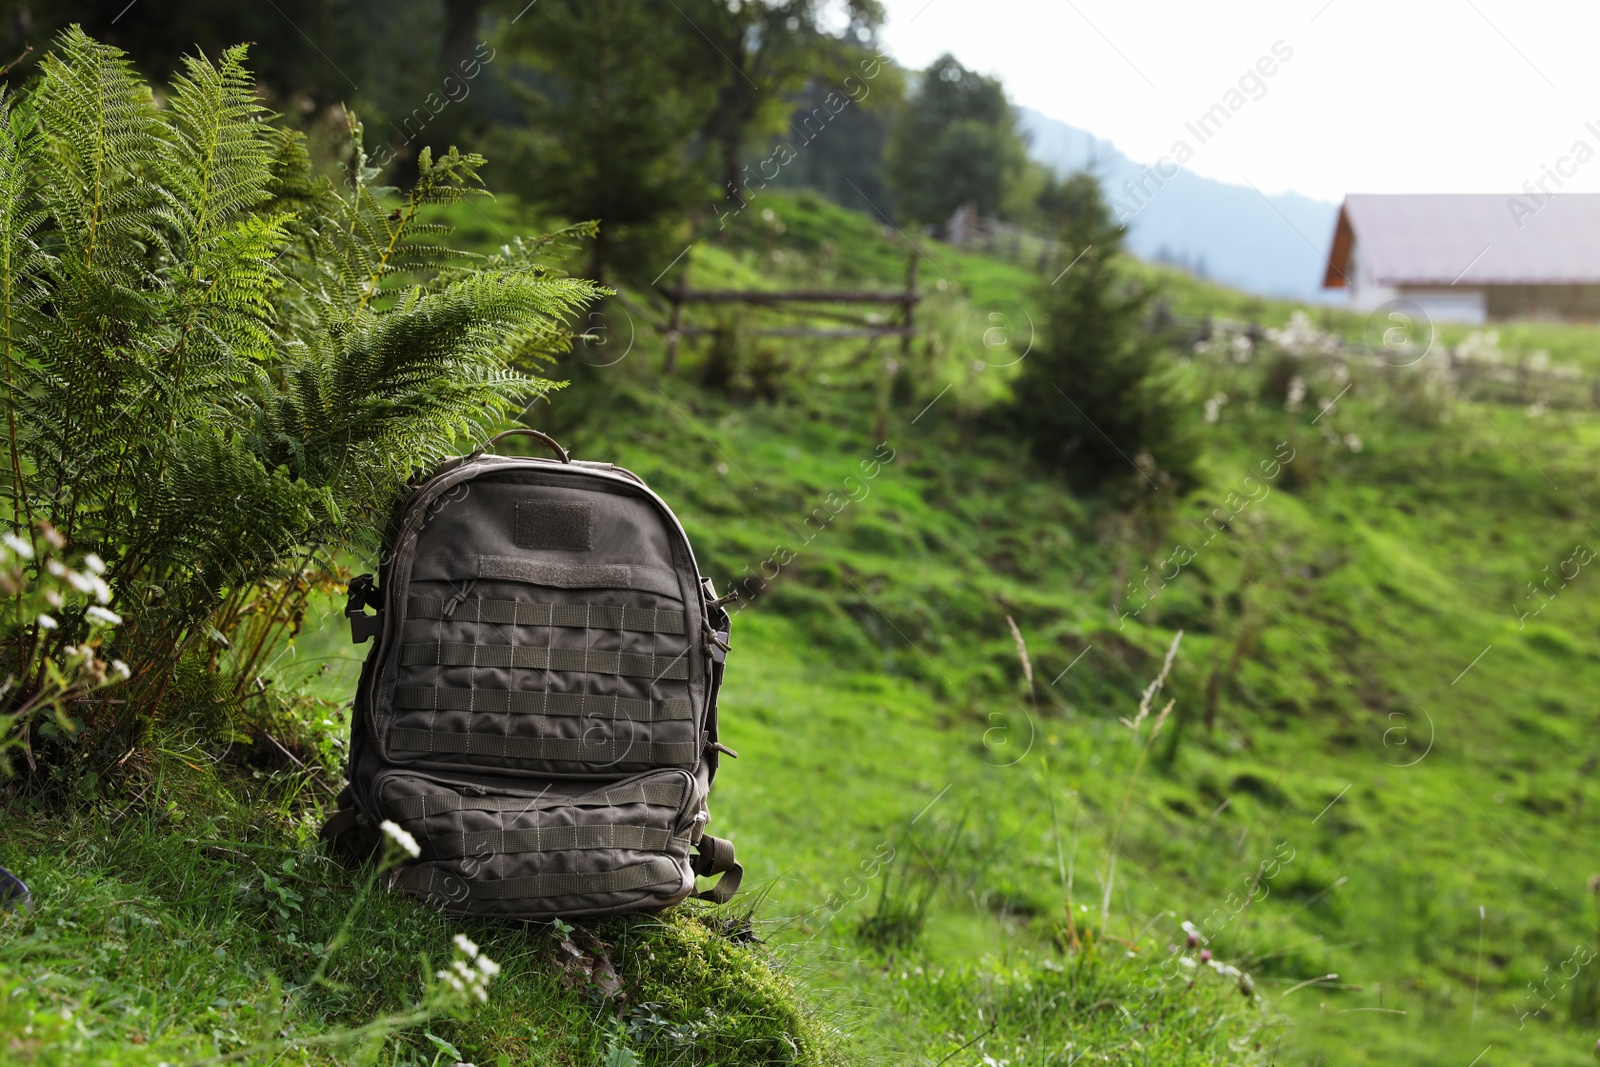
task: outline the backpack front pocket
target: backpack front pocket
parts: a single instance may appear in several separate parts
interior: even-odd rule
[[[695,888],[689,854],[701,825],[696,780],[685,771],[670,769],[619,780],[602,786],[556,781],[512,789],[445,780],[401,770],[385,771],[374,784],[382,817],[394,820],[417,840],[421,855],[398,873],[395,884],[410,894],[449,912],[502,915],[533,919],[578,916],[669,905],[688,895]]]

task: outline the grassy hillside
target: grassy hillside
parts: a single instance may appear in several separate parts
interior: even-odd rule
[[[451,923],[376,892],[320,978],[316,970],[361,881],[318,860],[308,839],[318,795],[285,759],[211,772],[176,739],[88,814],[64,820],[7,809],[0,863],[32,874],[43,903],[32,915],[0,920],[0,1043],[37,1062],[180,1062],[295,1036],[339,1035],[344,1045],[293,1045],[290,1060],[354,1056],[352,1028],[410,1012],[458,929],[507,967],[484,1008],[403,1025],[371,1051],[385,1062],[433,1062],[436,1035],[478,1063],[799,1062],[1440,1064],[1589,1062],[1600,1027],[1593,847],[1600,600],[1589,591],[1600,423],[1590,414],[1471,403],[1452,391],[1428,362],[1401,371],[1294,361],[1279,351],[1184,353],[1179,373],[1208,412],[1201,488],[1136,504],[1071,495],[988,415],[1038,320],[1041,280],[1033,270],[920,242],[925,334],[913,345],[763,340],[726,321],[733,342],[688,344],[671,379],[641,295],[606,316],[607,335],[560,369],[574,384],[533,416],[582,456],[633,468],[677,509],[716,584],[756,593],[738,611],[723,710],[725,739],[742,757],[725,764],[712,802],[715,828],[738,842],[758,944],[750,944],[739,907],[599,923],[578,979],[549,929]],[[770,197],[691,253],[693,285],[899,285],[907,262],[902,236],[815,200]],[[334,752],[354,660],[333,611],[278,667],[279,680],[329,702],[301,724]],[[1176,310],[1284,325],[1291,310],[1164,274]],[[1500,338],[1598,367],[1587,330],[1530,325]],[[514,204],[459,218],[484,243],[517,225]],[[628,993],[619,1000],[592,978],[599,941]],[[1177,641],[1169,678],[1140,720],[1139,701]],[[244,815],[248,795],[273,797],[270,816]],[[1359,320],[1331,314],[1321,321],[1359,337]],[[1285,404],[1284,382],[1302,376],[1306,398]],[[129,782],[150,787],[127,815]],[[215,799],[217,773],[236,799]]]

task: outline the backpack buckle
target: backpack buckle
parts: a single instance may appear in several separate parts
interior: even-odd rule
[[[350,623],[353,643],[359,644],[382,634],[382,597],[374,585],[373,576],[369,573],[353,578],[348,587],[348,598],[344,613]],[[379,610],[379,614],[367,615],[364,609],[369,606]]]

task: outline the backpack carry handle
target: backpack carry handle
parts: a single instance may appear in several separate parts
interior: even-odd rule
[[[534,436],[554,451],[562,463],[570,464],[572,462],[569,452],[552,437],[538,430],[525,427],[519,427],[506,430],[496,434],[487,442],[478,448],[468,457],[468,461],[475,460],[494,448],[502,440],[508,437],[520,435]]]

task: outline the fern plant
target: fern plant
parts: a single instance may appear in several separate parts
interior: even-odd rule
[[[111,730],[156,715],[180,660],[209,657],[252,613],[285,620],[284,589],[304,597],[308,562],[368,542],[409,476],[508,420],[553,386],[538,369],[570,341],[565,322],[599,291],[537,262],[549,241],[516,243],[486,260],[449,251],[444,227],[424,221],[429,208],[481,193],[479,155],[420,153],[416,186],[403,193],[379,186],[353,124],[350,156],[339,182],[316,174],[300,135],[276,127],[255,97],[242,45],[212,61],[192,57],[160,101],[119,52],[73,28],[62,35],[26,92],[0,96],[0,357],[3,363],[6,504],[19,537],[57,529],[75,551],[105,559],[113,610],[122,617],[114,651],[132,669],[118,717],[85,716],[85,725]],[[66,603],[49,631],[26,617],[0,633],[0,716],[26,703],[64,649],[82,641],[89,605]],[[257,650],[272,637],[253,632],[247,640]]]

